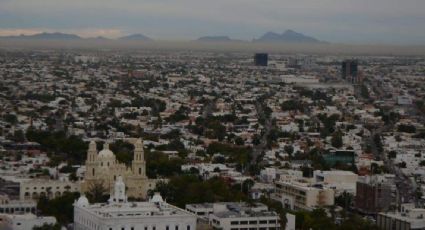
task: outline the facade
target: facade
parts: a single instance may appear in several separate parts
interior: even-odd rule
[[[56,218],[54,217],[49,216],[47,217],[37,216],[33,214],[16,215],[6,214],[0,214],[0,229],[3,230],[28,230],[32,229],[37,226],[41,226],[45,224],[49,224],[52,225],[56,224]]]
[[[377,217],[377,224],[381,230],[408,230],[421,229],[425,229],[425,209],[421,208],[415,208],[415,204],[403,204],[401,207],[401,211],[399,212],[379,213]]]
[[[36,202],[31,200],[25,201],[27,200],[10,200],[7,195],[0,195],[0,214],[4,213],[7,214],[19,214],[32,213],[36,213]]]
[[[165,202],[159,194],[155,194],[148,202],[127,202],[126,185],[119,175],[114,186],[114,191],[107,203],[90,204],[87,199],[83,194],[74,204],[74,229],[77,230],[195,230],[197,225],[196,216],[186,211]]]
[[[368,214],[376,214],[379,212],[384,212],[388,210],[390,206],[392,201],[391,190],[391,184],[384,179],[380,179],[379,177],[371,176],[372,177],[367,176],[363,177],[360,177],[356,187],[356,192],[355,205],[356,209],[363,213]]]
[[[256,66],[267,66],[268,64],[268,54],[266,53],[256,53],[254,57],[254,62]]]
[[[117,161],[113,152],[109,149],[109,145],[105,142],[102,152],[101,150],[98,154],[95,141],[90,143],[87,155],[85,176],[81,186],[81,192],[88,192],[92,186],[99,183],[103,185],[107,190],[112,191],[113,186],[116,179],[121,176],[128,187],[128,194],[130,197],[137,198],[146,199],[148,190],[150,189],[154,189],[156,184],[156,180],[151,180],[146,177],[146,164],[144,158],[143,144],[141,139],[138,139],[135,144],[134,154],[134,158],[131,164],[131,167],[128,167],[124,164]]]
[[[37,179],[32,180],[26,180],[20,182],[20,200],[28,200],[37,199],[41,196],[44,196],[50,199],[60,196],[66,192],[80,192],[80,186],[78,182],[64,181],[55,180]]]
[[[222,203],[191,204],[186,205],[186,210],[203,218],[208,220],[209,225],[215,229],[230,230],[254,229],[275,230],[280,229],[280,220],[279,216],[276,212],[268,211],[268,208],[264,204],[256,203],[254,205],[250,206],[245,203],[227,202]]]
[[[312,210],[316,208],[328,206],[332,206],[334,203],[334,190],[318,186],[317,187],[309,183],[301,181],[286,182],[282,181],[278,181],[276,184],[276,193],[274,198],[282,203],[284,207],[294,210]]]

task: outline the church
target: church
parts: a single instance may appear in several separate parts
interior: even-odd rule
[[[142,139],[137,139],[134,145],[134,157],[130,167],[128,167],[123,163],[118,162],[115,155],[109,148],[108,143],[105,143],[102,150],[99,153],[96,148],[96,144],[94,141],[90,142],[87,155],[85,176],[81,186],[81,192],[88,192],[94,185],[101,184],[110,192],[112,192],[114,184],[118,177],[121,177],[127,186],[127,195],[130,197],[140,199],[146,199],[147,197],[148,190],[155,188],[157,180],[149,179],[146,175],[146,163],[144,159],[144,153]]]

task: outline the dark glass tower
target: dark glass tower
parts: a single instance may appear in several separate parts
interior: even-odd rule
[[[256,53],[254,57],[254,62],[256,66],[267,66],[268,64],[268,54],[266,53]]]

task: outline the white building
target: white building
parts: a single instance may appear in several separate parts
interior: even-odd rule
[[[260,203],[256,203],[253,205],[248,205],[247,203],[227,202],[221,203],[191,204],[186,205],[186,210],[197,215],[202,218],[208,220],[209,225],[216,229],[228,230],[245,229],[262,229],[275,230],[280,229],[280,220],[279,215],[275,212],[269,211],[266,205]]]
[[[87,198],[83,194],[74,205],[74,229],[77,230],[196,230],[196,216],[184,210],[165,202],[159,194],[155,194],[148,202],[128,202],[125,190],[126,187],[121,176],[119,176],[115,184],[113,193],[108,203],[102,203],[90,204]]]
[[[49,216],[47,217],[43,217],[37,216],[33,214],[15,215],[7,214],[0,214],[0,229],[3,230],[30,230],[37,226],[41,226],[45,224],[53,225],[56,224],[56,218],[54,217]]]
[[[425,229],[425,209],[421,208],[415,208],[415,204],[403,204],[401,207],[401,211],[397,212],[379,213],[377,217],[377,224],[381,229],[386,230],[391,230],[395,229],[398,230],[402,230]]]
[[[316,170],[313,175],[315,182],[320,183],[324,186],[335,190],[335,194],[340,194],[344,192],[347,192],[355,195],[356,191],[356,184],[358,179],[358,175],[350,171],[334,170],[336,171],[326,171]]]
[[[44,196],[48,198],[54,198],[62,195],[66,192],[80,192],[80,185],[78,182],[64,181],[57,180],[35,179],[31,179],[29,180],[22,180],[20,183],[20,200],[24,200],[37,199],[41,196]]]
[[[36,202],[31,200],[25,201],[27,200],[12,200],[6,195],[0,195],[0,215],[1,213],[10,214],[16,214],[35,213],[36,211]]]
[[[290,182],[278,181],[276,184],[276,195],[272,198],[281,202],[285,208],[288,208],[294,210],[312,210],[316,208],[330,206],[334,205],[334,190],[318,186],[314,186],[313,184],[302,181],[294,181]]]

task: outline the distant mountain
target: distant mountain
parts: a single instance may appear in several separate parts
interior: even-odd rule
[[[234,40],[227,36],[203,36],[205,37],[201,37],[197,39],[197,41],[210,42],[225,42],[236,41],[238,40]]]
[[[112,39],[101,36],[98,36],[96,37],[85,38],[85,40],[89,40],[100,41],[108,41]]]
[[[13,39],[27,39],[46,40],[75,40],[82,39],[82,38],[76,35],[72,34],[59,33],[59,32],[52,33],[42,32],[44,33],[40,33],[32,35],[28,35],[10,36],[2,37],[0,38]]]
[[[268,32],[258,39],[255,39],[254,42],[281,42],[302,43],[318,43],[322,42],[315,38],[296,32],[292,30],[286,30],[286,31],[281,34],[280,34],[273,32]]]
[[[119,38],[119,40],[134,41],[152,41],[152,39],[144,35],[140,34],[133,34],[131,35],[130,35]]]

